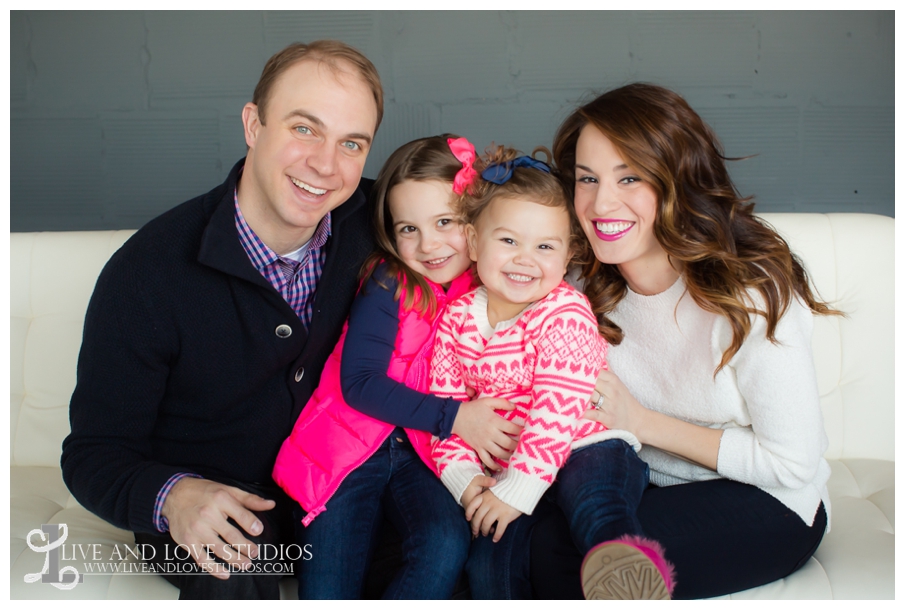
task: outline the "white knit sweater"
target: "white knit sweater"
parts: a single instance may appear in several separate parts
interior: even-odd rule
[[[742,347],[714,378],[714,372],[733,336],[727,318],[707,312],[696,305],[681,279],[661,294],[646,297],[630,290],[609,317],[625,332],[621,345],[609,347],[609,366],[644,407],[702,426],[723,429],[716,472],[645,445],[639,454],[651,467],[651,483],[662,486],[722,477],[754,485],[780,500],[811,526],[821,499],[829,517],[830,507],[826,484],[831,470],[823,455],[828,445],[820,405],[811,347],[813,320],[810,310],[796,298],[776,327],[776,345],[766,339],[764,316],[752,316],[752,328]]]

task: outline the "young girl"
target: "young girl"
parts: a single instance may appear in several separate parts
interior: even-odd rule
[[[553,499],[574,519],[573,538],[588,548],[603,542],[614,550],[611,559],[649,573],[647,590],[621,590],[621,597],[667,597],[673,580],[658,544],[643,539],[635,512],[648,479],[648,469],[635,453],[640,447],[633,435],[582,419],[598,373],[606,364],[607,344],[599,335],[596,321],[586,297],[563,281],[569,261],[581,243],[580,230],[561,184],[545,164],[501,146],[488,156],[486,169],[473,194],[464,196],[468,248],[482,286],[451,304],[441,319],[434,346],[432,392],[464,400],[472,387],[477,397],[494,396],[508,399],[517,406],[507,417],[524,426],[516,449],[490,489],[486,486],[481,463],[468,443],[455,436],[435,440],[432,453],[445,486],[465,508],[475,539],[466,569],[475,598],[510,598],[522,594],[510,586],[507,569],[513,561],[528,557],[530,526],[546,510],[543,496]],[[596,477],[580,485],[574,483],[591,467]]]
[[[461,509],[443,490],[429,456],[431,435],[447,438],[452,432],[469,437],[490,455],[505,456],[514,445],[507,436],[518,427],[491,412],[508,406],[499,399],[460,409],[460,401],[426,395],[435,320],[448,302],[473,288],[464,230],[449,201],[469,187],[474,178],[474,148],[463,138],[439,136],[414,141],[400,148],[388,159],[375,184],[377,251],[367,263],[363,289],[354,303],[348,324],[327,363],[318,387],[277,456],[273,477],[302,507],[297,512],[297,543],[307,546],[313,557],[297,564],[300,599],[360,597],[384,514],[402,535],[404,563],[383,595],[388,598],[450,598],[466,558],[471,537]]]

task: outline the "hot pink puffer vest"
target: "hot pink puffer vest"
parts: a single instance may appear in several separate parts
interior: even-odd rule
[[[395,426],[372,418],[348,406],[343,399],[340,373],[342,352],[348,326],[347,322],[334,350],[326,362],[318,387],[304,408],[289,437],[283,443],[274,465],[273,478],[290,496],[299,502],[308,513],[302,522],[306,526],[326,508],[326,503],[339,487],[345,477],[368,459],[391,433]],[[389,377],[421,392],[427,393],[430,385],[429,373],[436,322],[449,302],[473,289],[472,273],[466,272],[451,283],[448,292],[424,278],[434,293],[438,307],[434,317],[423,316],[413,309],[405,311],[400,298],[399,325],[394,349],[387,373]],[[415,450],[427,466],[436,474],[436,467],[430,457],[431,432],[405,429]]]

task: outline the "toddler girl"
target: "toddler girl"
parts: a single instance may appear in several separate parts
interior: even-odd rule
[[[466,436],[489,453],[504,457],[514,445],[506,435],[518,427],[491,412],[509,406],[503,401],[486,402],[480,409],[460,408],[460,400],[426,395],[435,321],[447,302],[474,288],[462,223],[449,204],[474,181],[474,148],[463,138],[440,136],[415,141],[401,147],[388,159],[375,185],[377,251],[365,265],[364,286],[354,303],[347,326],[325,366],[318,387],[280,450],[272,476],[302,506],[297,511],[297,543],[309,546],[312,558],[297,563],[300,599],[360,598],[382,519],[386,515],[403,537],[403,565],[383,595],[388,598],[449,598],[466,560],[471,537],[460,507],[444,492],[429,454],[432,434],[444,438],[455,432]],[[490,415],[495,423],[475,433]],[[481,478],[482,484],[492,485],[492,479]]]
[[[517,406],[506,417],[523,426],[518,445],[491,488],[487,488],[480,460],[462,438],[435,439],[432,453],[445,486],[465,509],[475,540],[466,569],[475,598],[510,598],[513,594],[508,576],[500,572],[517,558],[529,556],[528,532],[545,507],[543,495],[559,504],[570,519],[572,537],[588,550],[602,542],[618,550],[611,559],[628,563],[632,569],[650,569],[656,595],[667,596],[672,576],[657,544],[643,539],[635,513],[648,480],[648,467],[635,455],[640,446],[634,436],[582,418],[600,369],[606,367],[607,344],[599,334],[596,320],[585,296],[563,281],[571,257],[583,242],[578,225],[561,184],[544,163],[500,146],[490,154],[473,194],[463,197],[469,255],[475,262],[481,287],[450,304],[440,321],[434,347],[431,392],[466,401],[470,387],[478,398],[490,396],[505,398]],[[649,595],[652,591],[625,591],[627,597]]]

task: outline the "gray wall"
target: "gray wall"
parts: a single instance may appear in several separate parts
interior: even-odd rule
[[[387,112],[364,173],[372,178],[392,149],[413,138],[446,131],[458,132],[482,147],[494,141],[527,149],[550,144],[557,125],[583,96],[641,79],[679,90],[717,131],[729,156],[759,155],[730,165],[742,194],[755,194],[759,211],[854,211],[894,215],[894,12],[885,12],[193,12],[12,12],[10,20],[11,84],[11,231],[137,227],[166,209],[219,183],[245,149],[239,115],[268,56],[292,41],[337,37],[361,49],[374,61],[385,83]]]

